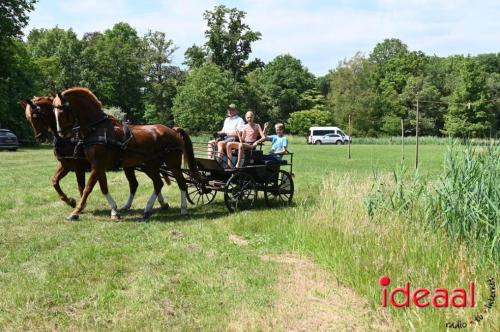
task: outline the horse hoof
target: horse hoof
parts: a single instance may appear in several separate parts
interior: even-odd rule
[[[166,203],[160,207],[162,208],[160,209],[165,210],[169,210],[170,208],[170,207],[168,203]]]
[[[79,215],[77,214],[70,214],[66,219],[66,220],[71,221],[75,221],[79,219]]]
[[[77,207],[76,206],[76,202],[77,203],[75,199],[73,198],[69,198],[68,201],[68,205],[69,205],[73,208]]]
[[[120,220],[121,218],[119,214],[112,214],[111,217],[112,220]]]
[[[146,212],[143,214],[142,221],[148,221],[151,216],[151,212]]]
[[[188,217],[189,215],[188,211],[186,210],[188,209],[181,209],[181,216]]]

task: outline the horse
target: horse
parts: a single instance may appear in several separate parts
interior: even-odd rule
[[[67,196],[62,190],[59,183],[69,172],[74,171],[76,176],[79,192],[82,197],[85,186],[85,171],[90,169],[90,164],[78,147],[74,137],[67,139],[59,137],[57,133],[57,127],[52,105],[53,97],[35,97],[31,100],[27,99],[20,103],[25,111],[25,115],[33,130],[35,138],[40,143],[46,141],[52,135],[54,138],[54,154],[59,163],[52,178],[52,183],[61,200],[70,206],[76,208],[76,200]],[[134,197],[138,187],[138,182],[136,178],[134,168],[123,169],[128,180],[130,193],[126,204],[119,210],[128,210],[131,206]],[[167,209],[169,205],[159,198],[162,208]],[[111,117],[113,122],[116,123],[119,121]]]
[[[97,181],[111,208],[111,219],[119,218],[116,203],[108,191],[106,175],[106,169],[117,165],[125,169],[140,165],[145,173],[153,180],[154,190],[148,201],[144,211],[144,218],[149,217],[154,203],[161,195],[161,189],[163,184],[160,174],[160,167],[164,162],[176,181],[181,192],[181,215],[188,215],[186,198],[187,185],[181,169],[183,155],[187,161],[190,172],[194,178],[199,177],[194,156],[192,143],[188,134],[181,127],[175,130],[159,124],[155,125],[143,125],[113,126],[109,118],[102,110],[102,104],[90,90],[80,87],[74,87],[66,90],[56,95],[53,101],[54,112],[58,135],[66,137],[71,129],[77,129],[84,142],[85,155],[91,166],[91,172],[79,203],[67,219],[76,220],[84,207],[87,199]],[[79,124],[74,128],[75,123]]]

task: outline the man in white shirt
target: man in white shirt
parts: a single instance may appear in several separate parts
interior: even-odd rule
[[[210,158],[213,158],[213,152],[215,144],[217,143],[218,158],[222,159],[225,149],[227,142],[231,142],[236,140],[238,134],[237,132],[242,130],[245,124],[242,118],[237,114],[238,110],[235,104],[230,104],[227,109],[227,117],[224,122],[222,130],[216,133],[220,136],[218,137],[223,137],[223,139],[216,141],[217,140],[212,140],[208,142],[208,154]]]

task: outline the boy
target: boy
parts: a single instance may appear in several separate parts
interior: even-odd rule
[[[287,154],[288,140],[284,135],[284,126],[282,123],[278,123],[275,125],[275,129],[276,135],[267,135],[267,140],[272,142],[271,150],[269,154],[264,156],[264,160],[281,160],[284,154]]]

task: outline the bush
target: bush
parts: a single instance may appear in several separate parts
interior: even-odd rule
[[[122,112],[121,108],[120,107],[110,106],[112,107],[103,108],[103,110],[105,113],[114,117],[120,121],[124,121],[126,118],[126,113]]]
[[[291,113],[291,115],[288,121],[288,125],[287,127],[290,133],[293,134],[308,136],[309,128],[313,126],[326,126],[331,124],[331,115],[329,112],[316,110],[305,110]]]

